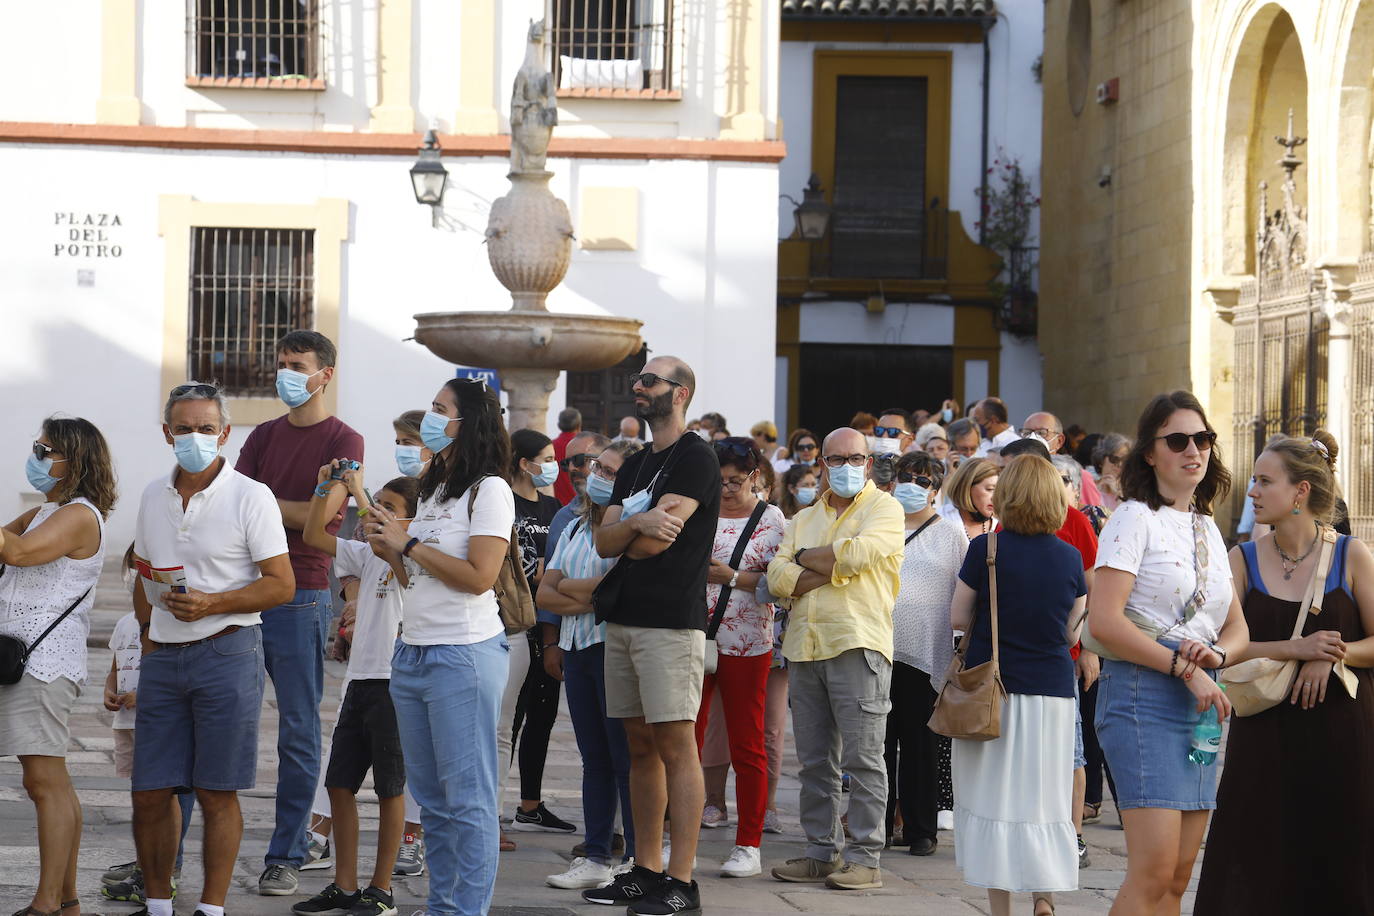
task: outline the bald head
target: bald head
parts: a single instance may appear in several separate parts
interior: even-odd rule
[[[655,357],[646,364],[644,371],[651,372],[678,383],[687,392],[686,399],[682,405],[684,409],[689,406],[696,389],[696,381],[694,372],[686,362],[677,357],[665,355]]]
[[[1032,432],[1044,439],[1052,453],[1057,452],[1064,442],[1063,427],[1059,419],[1051,413],[1043,411],[1033,413],[1027,417],[1022,427],[1022,432]]]
[[[833,455],[867,454],[868,450],[866,437],[858,431],[849,427],[842,427],[831,432],[825,439],[822,445],[822,457]]]

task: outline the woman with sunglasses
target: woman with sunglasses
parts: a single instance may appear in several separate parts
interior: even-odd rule
[[[808,429],[798,428],[790,434],[786,448],[779,450],[779,457],[775,458],[772,463],[775,471],[781,474],[793,466],[804,465],[813,468],[819,474],[819,439]]]
[[[715,443],[721,478],[721,497],[705,598],[709,619],[721,614],[719,628],[715,635],[719,656],[716,674],[706,674],[696,726],[698,747],[704,742],[714,690],[720,691],[732,763],[736,774],[736,803],[738,818],[735,847],[720,868],[722,877],[747,877],[761,873],[760,845],[768,799],[768,757],[764,740],[768,681],[773,649],[773,605],[759,602],[754,593],[782,539],[786,522],[777,506],[764,506],[737,566],[729,565],[760,502],[752,487],[763,458],[750,438],[730,437]],[[730,588],[725,608],[717,607],[724,588]]]
[[[0,756],[17,755],[23,771],[23,784],[37,811],[39,862],[37,889],[22,916],[49,916],[78,912],[76,880],[82,816],[66,765],[70,716],[87,674],[87,638],[90,629],[89,616],[104,557],[104,523],[117,498],[112,462],[105,438],[89,421],[75,418],[47,418],[25,464],[28,481],[45,499],[41,506],[27,511],[0,529],[0,563],[5,564],[0,590],[0,633],[31,645],[50,627],[54,627],[31,652],[18,683],[0,687]]]
[[[1190,761],[1193,732],[1202,713],[1213,708],[1221,721],[1230,714],[1230,703],[1214,679],[1215,671],[1246,650],[1249,638],[1220,532],[1210,512],[1226,496],[1231,480],[1216,447],[1216,437],[1197,398],[1184,390],[1154,397],[1140,417],[1136,442],[1122,464],[1123,502],[1104,526],[1098,552],[1085,647],[1102,657],[1095,722],[1098,739],[1111,770],[1128,847],[1127,875],[1111,911],[1116,914],[1178,913],[1216,796],[1216,767]]]
[[[899,590],[893,613],[894,657],[885,755],[888,777],[887,835],[892,843],[894,816],[899,803],[905,832],[899,844],[909,846],[911,855],[927,856],[937,848],[937,814],[939,807],[938,737],[927,727],[938,688],[952,657],[950,609],[958,574],[969,545],[964,533],[937,513],[935,499],[944,480],[944,463],[921,451],[903,454],[896,463],[893,495],[904,509],[906,534]]]
[[[1093,469],[1096,475],[1096,483],[1102,497],[1103,505],[1110,513],[1122,502],[1121,489],[1121,475],[1124,462],[1131,449],[1132,443],[1126,436],[1118,433],[1108,433],[1101,437],[1092,452]]]

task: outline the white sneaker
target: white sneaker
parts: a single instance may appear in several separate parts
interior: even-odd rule
[[[949,810],[940,810],[937,816],[937,830],[952,831],[954,828],[954,823],[953,812]]]
[[[764,833],[777,834],[781,834],[783,830],[779,816],[776,810],[768,809],[765,813],[762,829]]]
[[[616,877],[631,871],[635,863],[634,857],[630,857],[622,863],[611,868],[612,881]]]
[[[704,808],[701,820],[701,825],[705,828],[714,828],[728,825],[728,817],[724,811],[713,805],[708,805]]]
[[[736,845],[728,858],[722,865],[720,872],[721,877],[729,877],[740,878],[754,876],[761,873],[761,859],[759,847],[751,847]]]
[[[548,876],[545,881],[548,886],[564,889],[586,889],[598,887],[612,880],[613,874],[610,866],[601,864],[583,857],[578,857],[573,859],[568,870],[564,873]]]
[[[666,872],[671,855],[671,844],[670,840],[665,838],[663,842],[662,852],[663,866]],[[691,868],[694,872],[698,866],[698,859],[694,856],[691,864]]]

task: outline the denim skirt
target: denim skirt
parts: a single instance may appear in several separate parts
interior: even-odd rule
[[[1215,809],[1217,765],[1199,766],[1188,759],[1194,729],[1199,718],[1195,699],[1183,680],[1128,662],[1103,659],[1101,671],[1095,721],[1099,742],[1114,779],[1117,808],[1156,808],[1186,811]]]

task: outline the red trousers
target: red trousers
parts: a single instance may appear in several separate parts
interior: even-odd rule
[[[736,802],[738,822],[736,845],[760,847],[768,790],[768,764],[764,738],[766,695],[771,653],[749,657],[720,655],[716,674],[705,676],[701,704],[696,722],[696,738],[700,752],[709,718],[713,690],[720,689],[731,756],[736,779]]]

